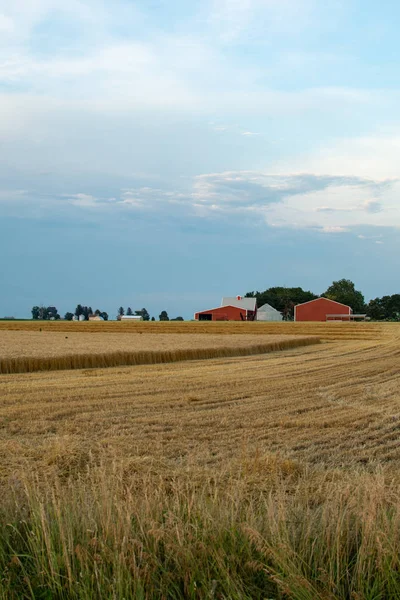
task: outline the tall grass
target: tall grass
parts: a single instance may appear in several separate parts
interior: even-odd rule
[[[396,485],[386,483],[381,474],[328,477],[298,473],[285,480],[277,471],[262,491],[249,487],[245,478],[217,477],[198,483],[188,480],[133,474],[125,468],[114,467],[113,471],[91,469],[82,477],[64,480],[15,482],[2,497],[0,527],[0,598],[14,600],[26,598],[127,599],[134,598],[203,599],[269,599],[329,600],[337,599],[374,600],[400,597],[400,501]]]
[[[307,346],[321,342],[317,337],[300,337],[295,338],[275,340],[262,344],[257,344],[246,347],[237,347],[233,346],[219,347],[146,351],[136,351],[132,352],[122,351],[105,353],[65,355],[44,357],[33,357],[0,358],[0,374],[24,373],[28,372],[111,367],[151,364],[169,363],[187,360],[196,360],[254,355]]]

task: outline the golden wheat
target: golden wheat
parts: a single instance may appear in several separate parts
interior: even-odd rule
[[[59,332],[50,332],[0,331],[0,374],[70,369],[114,367],[124,365],[156,364],[181,361],[252,355],[305,346],[318,343],[319,339],[315,337],[272,335],[256,336],[242,335],[220,336],[216,335],[152,334],[106,333],[94,336],[86,333],[73,332],[67,336]]]

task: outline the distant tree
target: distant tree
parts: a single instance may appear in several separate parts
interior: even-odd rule
[[[104,321],[108,321],[109,317],[107,312],[101,312],[100,315],[103,319]]]
[[[179,316],[173,319],[170,320],[177,321],[184,321],[183,317]]]
[[[126,315],[131,316],[133,315],[133,311],[132,311],[131,307],[128,307],[126,313]]]
[[[354,313],[364,313],[366,308],[363,294],[359,291],[355,290],[355,285],[351,280],[345,279],[341,279],[332,283],[324,293],[322,296],[349,306],[352,308]]]
[[[153,322],[155,321],[155,317],[153,315],[151,318],[152,323]]]
[[[43,306],[40,306],[39,309],[39,317],[37,317],[41,320],[48,320],[49,316],[47,307]]]
[[[75,316],[79,318],[83,313],[83,309],[82,305],[78,304],[75,310]]]
[[[159,316],[159,320],[162,321],[169,321],[169,319],[167,311],[163,310]]]
[[[40,311],[40,310],[39,306],[34,306],[31,311],[32,313],[32,319],[36,320],[39,319]]]
[[[65,312],[64,319],[68,321],[72,321],[74,314],[70,312],[67,312],[66,314]]]
[[[59,320],[60,318],[60,314],[59,316],[57,308],[53,306],[49,306],[46,310],[47,319],[52,320]]]
[[[94,314],[97,316],[101,316],[101,311],[98,309],[96,309]]]
[[[391,296],[384,296],[381,298],[376,298],[370,301],[366,309],[367,314],[371,319],[378,320],[400,321],[400,294],[395,294]]]
[[[148,312],[145,308],[143,308],[140,310],[135,311],[135,315],[140,316],[143,318],[143,321],[148,321],[150,320],[150,316]]]
[[[118,310],[117,319],[119,319],[120,320],[123,315],[124,317],[125,312],[123,307],[121,306]]]

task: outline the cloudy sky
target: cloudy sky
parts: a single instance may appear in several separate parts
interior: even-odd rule
[[[221,295],[234,295],[275,285],[301,286],[321,294],[335,278],[350,277],[368,298],[398,292],[400,205],[399,37],[400,4],[387,0],[168,0],[0,0],[0,315],[28,316],[33,304],[56,305],[62,313],[81,303],[116,314],[118,306],[145,307],[157,317],[163,308],[172,316],[191,317],[194,311],[219,305]]]

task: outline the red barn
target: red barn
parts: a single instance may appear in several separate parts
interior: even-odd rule
[[[256,302],[256,298],[243,298],[239,296],[235,298],[223,298],[220,307],[198,312],[194,316],[195,320],[202,321],[250,321],[255,320],[257,311]]]
[[[351,307],[327,298],[319,298],[295,306],[294,311],[294,321],[326,321],[331,319],[334,320],[351,320],[352,311]]]

